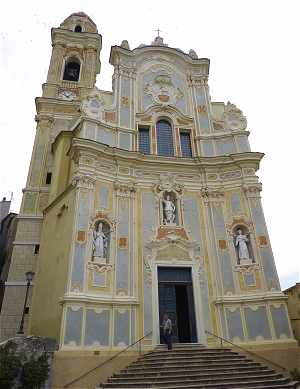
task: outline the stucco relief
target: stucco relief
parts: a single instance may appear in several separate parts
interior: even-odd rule
[[[160,74],[155,77],[153,81],[148,82],[145,86],[144,89],[145,94],[150,95],[155,103],[163,105],[176,105],[177,101],[183,98],[184,95],[180,88],[176,87],[173,83],[172,79],[169,75],[165,74]]]
[[[101,120],[103,110],[104,106],[104,102],[100,95],[99,94],[95,92],[84,99],[81,105],[80,109],[83,114],[94,119]]]
[[[218,121],[217,119],[213,120],[213,126],[215,130],[216,131],[245,130],[247,127],[247,120],[242,111],[233,104],[231,102],[227,102],[222,116]]]

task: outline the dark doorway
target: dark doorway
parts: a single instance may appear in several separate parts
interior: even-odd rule
[[[197,342],[194,302],[193,289],[190,268],[160,267],[158,269],[159,312],[160,324],[162,323],[164,313],[167,313],[171,320],[173,325],[172,337],[172,341],[183,343]],[[162,328],[161,330],[161,343],[162,341]]]

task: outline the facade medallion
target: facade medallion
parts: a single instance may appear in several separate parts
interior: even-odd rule
[[[154,80],[146,84],[144,88],[144,92],[152,97],[154,103],[162,105],[176,105],[177,101],[184,97],[183,92],[179,88],[174,85],[170,76],[166,74],[162,74],[155,77]]]

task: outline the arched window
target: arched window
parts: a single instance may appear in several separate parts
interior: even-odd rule
[[[171,126],[169,122],[165,120],[161,120],[156,123],[157,144],[157,151],[158,155],[169,156],[174,156],[173,137],[172,127]]]
[[[82,32],[82,27],[80,25],[76,25],[74,31],[77,32]]]
[[[65,66],[63,78],[63,80],[72,81],[77,81],[79,80],[80,68],[80,63],[78,59],[74,57],[72,58],[70,58],[66,61]]]

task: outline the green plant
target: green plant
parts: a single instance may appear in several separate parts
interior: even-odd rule
[[[7,342],[4,346],[0,347],[0,389],[11,389],[16,378],[19,375],[22,363],[21,362],[21,356],[16,353],[16,345],[11,342]]]
[[[291,376],[293,380],[298,381],[300,381],[300,375],[299,370],[295,368],[296,369],[291,370],[290,373]]]
[[[30,389],[40,389],[47,379],[49,375],[49,370],[50,370],[48,362],[48,358],[47,354],[44,354],[39,357],[35,358],[32,356],[23,364],[20,380],[23,388]]]

